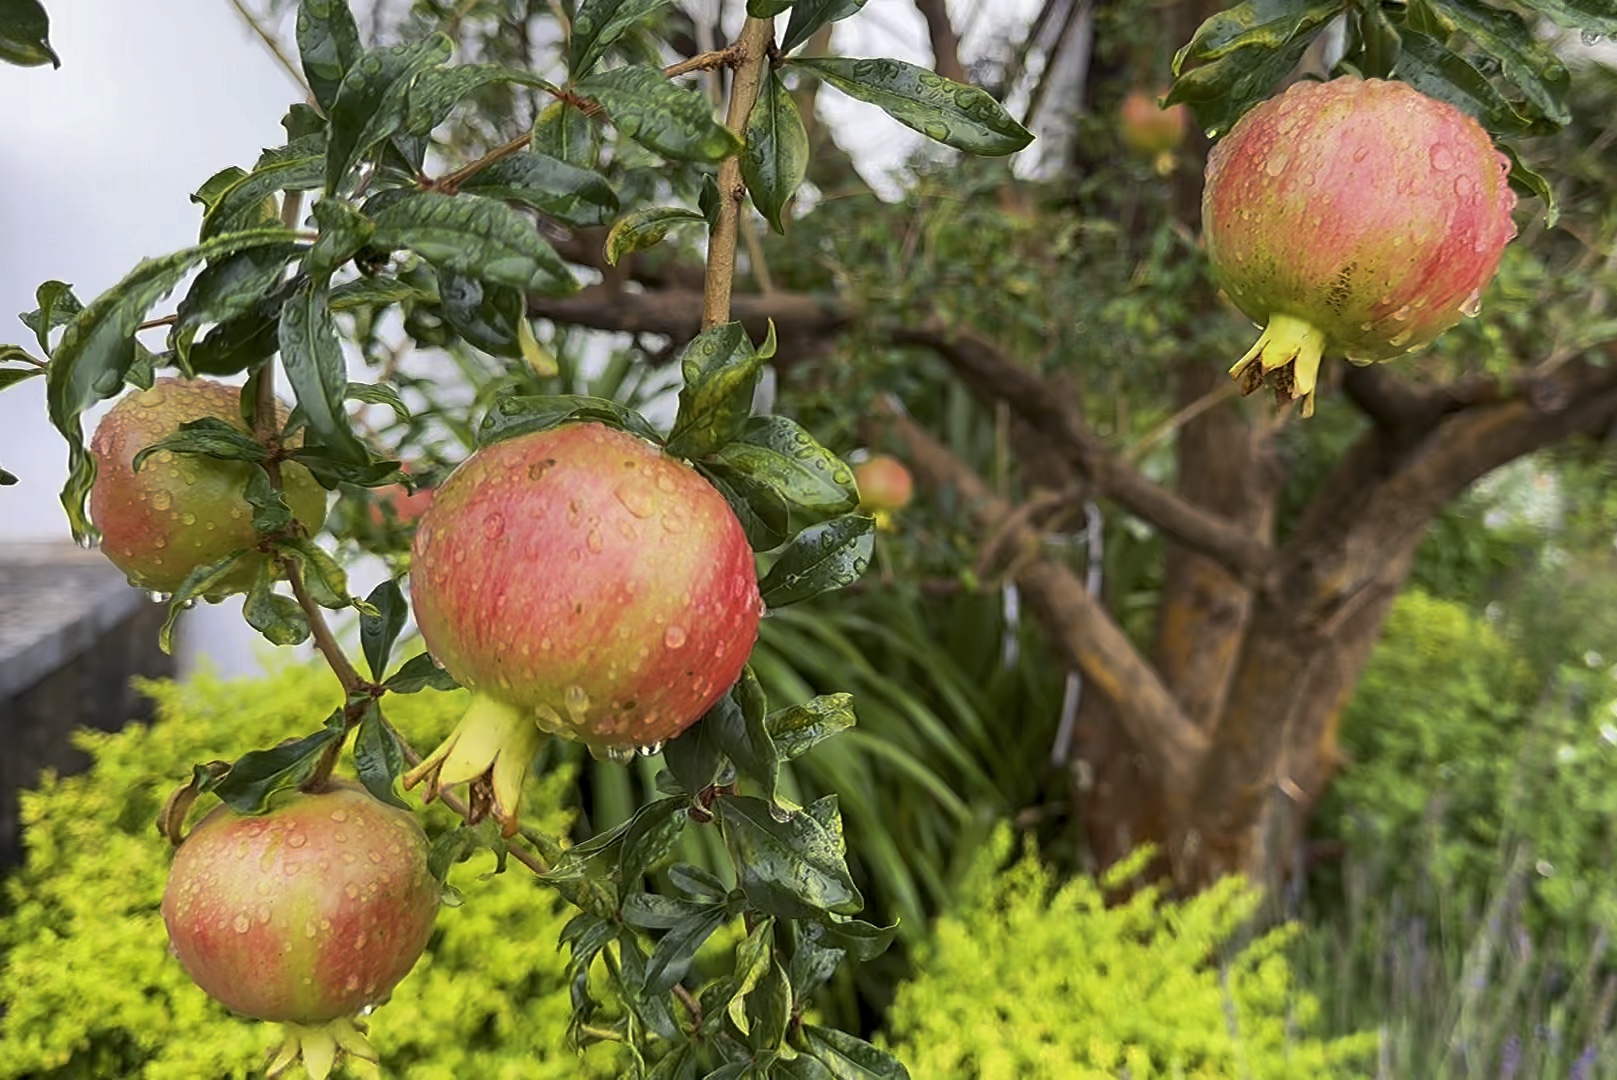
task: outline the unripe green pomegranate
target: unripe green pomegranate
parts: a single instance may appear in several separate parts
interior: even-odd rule
[[[172,949],[191,978],[210,996],[241,1016],[288,1024],[287,1064],[301,1051],[314,1075],[324,1075],[338,1046],[365,1057],[375,1056],[349,1018],[386,997],[412,968],[429,941],[441,886],[427,869],[428,840],[410,813],[383,804],[355,785],[336,780],[320,793],[286,792],[275,795],[266,814],[246,817],[221,804],[204,818],[178,847],[161,906]]]
[[[478,450],[444,481],[416,530],[410,579],[417,623],[434,658],[475,696],[463,724],[438,751],[405,778],[410,785],[430,776],[429,795],[441,785],[472,779],[492,770],[496,813],[513,829],[520,781],[542,731],[581,740],[599,754],[616,757],[659,746],[698,720],[735,683],[754,645],[762,607],[752,552],[739,522],[721,495],[693,469],[633,435],[596,423],[576,423],[499,442]]]
[[[1344,77],[1325,83],[1302,82],[1248,112],[1209,154],[1203,204],[1203,232],[1214,275],[1238,308],[1266,327],[1258,342],[1230,371],[1249,393],[1269,377],[1280,400],[1303,399],[1303,415],[1310,415],[1320,357],[1332,351],[1360,364],[1388,360],[1421,346],[1479,308],[1481,291],[1494,276],[1505,244],[1515,235],[1508,160],[1476,122],[1453,106],[1425,96],[1404,83]]]
[[[212,416],[247,431],[239,415],[239,388],[212,381],[162,378],[150,390],[130,392],[101,420],[90,445],[98,472],[89,497],[90,516],[102,534],[102,551],[138,587],[169,594],[177,589],[192,570],[260,542],[252,523],[253,512],[243,495],[252,465],[163,450],[147,457],[138,473],[132,469],[133,459],[143,449],[177,432],[181,423]],[[306,468],[293,462],[282,462],[281,473],[286,497],[295,517],[313,532],[323,524],[327,495]],[[220,594],[250,589],[261,557],[248,557],[218,590]]]
[[[861,508],[877,513],[890,513],[903,509],[913,498],[913,480],[907,467],[898,459],[886,454],[874,454],[854,466],[854,476],[859,492]]]

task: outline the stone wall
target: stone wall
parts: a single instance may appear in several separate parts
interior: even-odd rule
[[[56,543],[4,543],[0,545],[0,874],[21,857],[17,794],[34,783],[43,768],[65,773],[83,769],[88,761],[71,743],[72,731],[84,726],[113,731],[132,719],[149,719],[150,705],[129,687],[133,676],[172,676],[175,663],[157,647],[157,634],[167,610],[128,585],[121,574],[99,554]]]

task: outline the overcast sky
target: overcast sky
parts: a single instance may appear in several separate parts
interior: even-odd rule
[[[62,69],[0,67],[0,168],[6,180],[0,213],[0,341],[33,346],[30,333],[14,316],[34,308],[33,289],[49,278],[70,282],[86,303],[144,259],[195,243],[200,210],[187,198],[209,175],[230,164],[250,166],[262,148],[284,141],[278,119],[300,94],[226,0],[48,0],[52,44],[63,60]],[[35,379],[0,393],[0,463],[22,479],[17,486],[0,489],[0,539],[65,539],[69,533],[57,496],[65,476],[65,445],[46,420],[42,380]],[[910,0],[871,0],[859,17],[839,25],[838,50],[849,55],[887,55],[929,63],[924,28]],[[868,107],[844,100],[832,104],[841,141],[870,169],[898,163],[920,139]],[[254,665],[250,633],[228,605],[192,614],[190,641],[207,640],[219,667],[234,672]],[[1032,0],[964,0],[954,5],[964,24],[989,29],[979,9],[999,20],[1017,16]]]

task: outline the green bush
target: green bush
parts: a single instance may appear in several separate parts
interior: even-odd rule
[[[1173,1077],[1311,1080],[1346,1075],[1375,1048],[1374,1034],[1324,1041],[1307,1035],[1318,1010],[1313,998],[1296,990],[1282,949],[1292,932],[1284,927],[1241,947],[1236,943],[1261,900],[1257,892],[1233,877],[1186,901],[1167,901],[1153,888],[1141,888],[1124,902],[1108,907],[1108,896],[1140,871],[1149,854],[1143,850],[1098,882],[1081,876],[1057,887],[1050,870],[1029,853],[1004,870],[1014,842],[1002,828],[970,870],[958,910],[938,921],[933,942],[921,952],[916,978],[901,987],[889,1020],[891,1040],[915,1077],[930,1080],[1066,1080]]]
[[[159,906],[170,854],[152,824],[162,801],[196,762],[225,757],[307,732],[341,700],[329,671],[297,666],[263,679],[229,682],[202,676],[183,684],[153,683],[144,688],[158,701],[159,721],[113,734],[83,733],[78,739],[95,760],[88,773],[64,779],[49,776],[23,799],[27,861],[5,884],[5,906],[0,911],[0,1078],[191,1080],[257,1075],[275,1027],[235,1018],[205,996],[168,955]],[[387,1074],[420,1080],[609,1077],[621,1075],[608,1048],[594,1048],[582,1060],[565,1045],[571,1007],[557,935],[572,911],[522,868],[491,876],[492,856],[485,852],[451,873],[465,904],[441,912],[428,953],[375,1017],[372,1035]],[[388,699],[390,719],[424,746],[444,736],[465,707],[464,694],[426,693]],[[538,826],[557,833],[566,827],[563,799],[572,778],[555,772],[530,785],[528,808]],[[429,831],[449,825],[448,813],[436,808],[428,816]]]

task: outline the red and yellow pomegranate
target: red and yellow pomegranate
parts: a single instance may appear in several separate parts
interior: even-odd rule
[[[253,511],[243,495],[252,465],[166,450],[148,456],[137,474],[131,465],[140,451],[177,432],[181,423],[207,418],[219,419],[247,432],[239,413],[239,388],[211,380],[158,379],[150,390],[130,392],[100,421],[90,447],[98,470],[89,498],[90,516],[102,534],[102,551],[135,585],[158,592],[174,593],[192,570],[258,544],[259,537],[252,524]],[[327,494],[303,466],[287,461],[280,466],[284,491],[295,518],[313,532],[323,524]],[[215,591],[220,594],[248,590],[252,585],[261,557],[244,558],[238,570]]]
[[[177,849],[162,903],[162,913],[174,953],[193,980],[213,998],[241,1016],[286,1023],[289,1034],[281,1056],[283,1068],[301,1053],[312,1072],[322,1076],[339,1048],[374,1059],[375,1055],[351,1019],[365,1007],[384,999],[414,965],[428,943],[441,889],[427,867],[428,840],[410,813],[383,804],[355,785],[335,780],[320,793],[287,792],[276,795],[267,813],[248,817],[222,805],[204,817]]]
[[[1173,170],[1173,152],[1183,145],[1189,129],[1188,109],[1181,104],[1163,108],[1159,104],[1159,95],[1144,89],[1136,89],[1129,92],[1120,104],[1118,113],[1119,129],[1123,144],[1132,152],[1151,161],[1159,174],[1166,175]]]
[[[1259,340],[1231,371],[1249,394],[1268,378],[1281,402],[1302,398],[1304,415],[1310,415],[1320,359],[1328,351],[1360,364],[1388,360],[1424,345],[1479,307],[1481,290],[1492,280],[1504,247],[1516,232],[1511,214],[1517,199],[1508,186],[1509,162],[1477,123],[1452,105],[1427,97],[1404,83],[1346,77],[1323,83],[1301,82],[1247,113],[1209,154],[1203,203],[1203,234],[1215,277],[1238,308],[1266,327]]]
[[[907,467],[894,456],[877,453],[854,465],[853,471],[860,498],[860,507],[873,515],[879,528],[884,530],[893,528],[893,516],[909,504],[913,496],[913,479]]]
[[[721,495],[693,469],[637,437],[597,423],[575,423],[482,447],[444,481],[415,533],[411,578],[412,600],[419,627],[434,658],[475,696],[467,716],[445,744],[405,778],[408,785],[429,779],[429,798],[440,786],[491,774],[494,812],[513,830],[521,779],[543,732],[579,739],[603,756],[620,757],[659,746],[699,719],[736,681],[754,645],[761,609],[753,555],[740,524]]]

